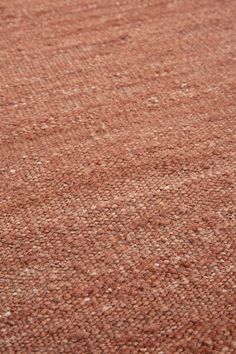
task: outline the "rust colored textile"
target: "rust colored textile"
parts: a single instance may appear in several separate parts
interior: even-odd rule
[[[132,353],[236,353],[235,179],[236,163],[236,0],[132,0],[0,0],[0,171],[1,175],[0,252],[0,353]]]

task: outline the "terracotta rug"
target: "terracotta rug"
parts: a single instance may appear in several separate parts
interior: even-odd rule
[[[236,224],[235,220],[236,136],[236,0],[209,0],[0,0],[0,200],[0,353],[132,353],[236,353]]]

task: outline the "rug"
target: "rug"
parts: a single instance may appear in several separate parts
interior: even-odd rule
[[[236,1],[226,0],[0,0],[0,186],[1,190],[0,231],[0,353],[106,353],[160,353],[236,353],[236,209],[235,205],[236,155]]]

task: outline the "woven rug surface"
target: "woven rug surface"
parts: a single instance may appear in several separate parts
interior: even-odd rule
[[[0,0],[0,313],[0,353],[106,353],[160,353],[236,353],[236,210],[235,206],[236,152],[236,0]]]

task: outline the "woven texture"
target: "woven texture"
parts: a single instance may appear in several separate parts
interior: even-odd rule
[[[0,179],[1,198],[0,227],[0,353],[131,353],[236,353],[235,179],[236,153],[236,4],[235,0],[119,0],[0,0]]]

